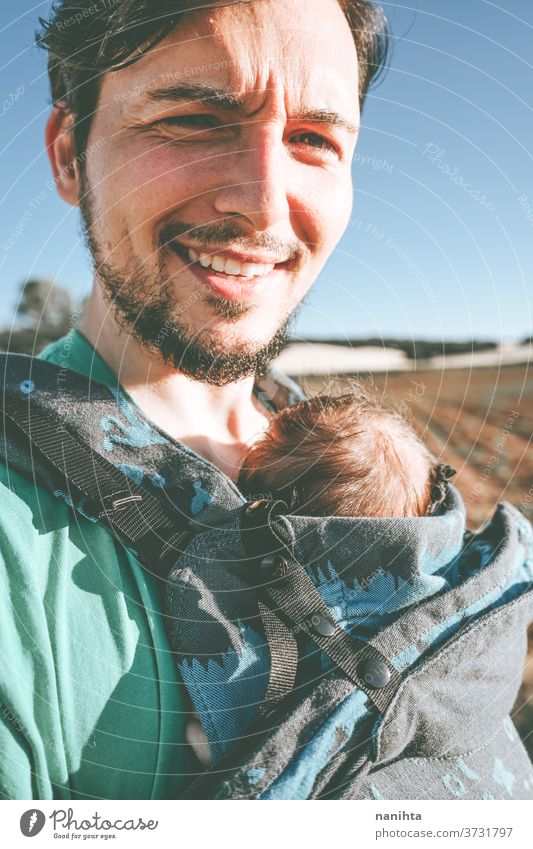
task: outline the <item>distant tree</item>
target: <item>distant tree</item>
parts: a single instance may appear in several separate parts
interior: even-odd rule
[[[16,316],[22,320],[27,319],[32,326],[42,325],[46,328],[64,333],[68,327],[73,310],[73,302],[70,294],[67,290],[51,281],[37,278],[28,280],[22,287],[21,296]]]
[[[12,325],[0,330],[0,348],[17,353],[36,354],[49,343],[55,341],[68,331],[74,309],[74,303],[69,291],[51,281],[43,278],[32,278],[22,284],[18,307]]]

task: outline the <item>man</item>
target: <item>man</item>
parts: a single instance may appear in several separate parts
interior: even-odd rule
[[[379,66],[383,40],[383,17],[363,0],[256,0],[209,2],[201,9],[190,0],[136,0],[95,3],[91,0],[59,0],[39,39],[48,52],[54,106],[47,128],[47,147],[60,196],[79,208],[95,269],[94,288],[77,330],[42,353],[45,358],[105,383],[115,383],[159,427],[235,478],[243,451],[267,425],[268,411],[255,398],[254,381],[282,347],[291,318],[343,233],[352,205],[351,166],[365,91]],[[0,514],[0,642],[3,658],[0,686],[0,791],[5,798],[173,798],[188,775],[190,764],[184,731],[188,708],[169,649],[158,598],[149,577],[101,526],[73,516],[66,505],[6,467],[2,467]]]

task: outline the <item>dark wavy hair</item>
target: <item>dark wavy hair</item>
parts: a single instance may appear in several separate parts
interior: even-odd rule
[[[179,22],[180,15],[203,8],[253,2],[257,0],[55,0],[48,20],[40,18],[41,29],[36,33],[36,44],[49,53],[48,70],[53,102],[63,101],[76,118],[74,130],[77,154],[81,154],[85,151],[93,117],[97,106],[100,78],[103,73],[118,70],[133,63],[163,40]],[[381,9],[369,0],[338,0],[352,31],[358,56],[360,83],[358,92],[361,107],[370,84],[378,75],[384,66],[388,47],[388,31],[385,17]]]

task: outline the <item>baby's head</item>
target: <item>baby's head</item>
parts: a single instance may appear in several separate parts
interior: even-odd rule
[[[238,481],[239,488],[251,498],[268,496],[285,500],[293,513],[314,516],[402,517],[427,515],[432,501],[432,490],[435,484],[435,459],[405,419],[393,410],[386,408],[367,390],[359,385],[356,391],[339,396],[318,396],[284,409],[274,417],[268,429],[250,449],[243,461]]]

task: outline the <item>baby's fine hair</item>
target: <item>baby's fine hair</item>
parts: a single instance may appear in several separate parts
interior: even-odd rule
[[[340,395],[319,395],[285,408],[274,417],[268,429],[253,445],[244,459],[238,481],[239,488],[251,498],[272,497],[284,499],[293,513],[316,516],[406,517],[427,515],[430,503],[435,459],[405,418],[392,408],[385,407],[374,393],[361,383],[353,391]]]

